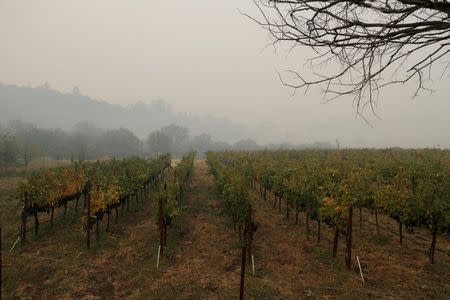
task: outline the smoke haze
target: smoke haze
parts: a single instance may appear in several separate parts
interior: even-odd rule
[[[301,71],[307,67],[307,58],[312,56],[308,49],[296,48],[289,55],[287,49],[270,47],[264,48],[270,41],[266,33],[256,24],[241,14],[240,10],[254,16],[258,14],[252,1],[233,0],[227,1],[60,1],[0,1],[0,34],[2,38],[2,49],[0,53],[0,81],[5,85],[40,86],[48,81],[50,88],[70,94],[75,86],[86,96],[125,107],[140,101],[151,105],[154,100],[163,99],[174,111],[173,119],[182,114],[194,115],[220,127],[229,127],[231,132],[208,132],[217,136],[218,140],[233,141],[250,137],[259,143],[313,143],[317,141],[332,142],[339,138],[342,146],[369,147],[401,146],[406,147],[450,147],[448,116],[450,112],[450,89],[447,78],[430,83],[434,93],[423,93],[412,99],[414,85],[397,86],[383,91],[378,100],[377,112],[381,119],[366,111],[370,126],[356,115],[356,109],[348,97],[324,104],[319,90],[312,89],[305,94],[300,90],[292,97],[293,91],[280,83],[277,73],[290,69]],[[11,100],[2,93],[1,121],[18,118],[4,104]],[[159,128],[153,128],[140,132],[135,123],[116,123],[112,119],[108,127],[125,127],[140,135]],[[208,129],[210,123],[196,124],[197,128],[191,130],[199,134],[202,128]],[[37,126],[51,126],[36,120]],[[85,116],[79,116],[79,121],[85,120]]]

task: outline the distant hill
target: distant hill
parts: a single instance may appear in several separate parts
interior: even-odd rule
[[[193,136],[203,133],[211,135],[217,140],[232,141],[251,136],[250,130],[243,126],[235,124],[226,119],[175,113],[169,105],[161,99],[148,104],[140,102],[125,107],[96,100],[81,94],[76,87],[72,93],[63,93],[50,89],[46,86],[34,87],[7,85],[0,84],[0,121],[21,120],[33,123],[40,127],[47,128],[59,128],[69,130],[80,121],[90,121],[100,128],[126,128],[133,131],[137,136],[144,137],[149,133],[163,126],[174,124],[187,127]]]

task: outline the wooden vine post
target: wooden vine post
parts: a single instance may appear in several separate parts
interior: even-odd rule
[[[90,249],[90,225],[91,207],[91,199],[90,194],[89,194],[86,199],[87,212],[86,219],[86,224],[87,236],[86,234],[87,249]]]
[[[29,193],[25,192],[24,197],[24,204],[21,215],[21,230],[20,234],[21,238],[21,241],[24,242],[26,241],[27,221],[27,200],[28,194]]]
[[[247,262],[247,257],[249,262],[252,262],[252,250],[253,236],[257,229],[257,225],[253,221],[253,214],[251,206],[249,206],[247,212],[246,218],[242,235],[242,244],[241,265],[240,288],[240,300],[244,299],[245,279],[246,266]]]
[[[54,214],[54,206],[52,206],[51,209],[51,217],[50,222],[51,226],[53,226]]]
[[[350,270],[351,270],[352,252],[352,223],[353,207],[351,204],[349,207],[349,213],[347,225],[347,246],[346,261],[347,269]]]
[[[106,231],[108,232],[110,228],[110,216],[111,212],[109,209],[107,212],[107,224]]]
[[[99,235],[99,219],[97,214],[96,219],[96,241],[98,244],[100,236]]]
[[[83,209],[86,209],[87,201],[87,188],[85,188],[83,192]]]
[[[246,239],[247,247],[247,257],[248,261],[251,261],[252,257],[252,250],[254,235],[257,230],[257,224],[254,222],[253,217],[253,212],[251,208],[251,206],[248,211],[247,223],[246,228],[247,226],[247,241]]]
[[[321,241],[321,220],[319,218],[315,221],[317,221],[317,225],[318,229],[317,234],[317,243],[320,243]]]
[[[337,254],[339,238],[339,234],[340,234],[338,227],[335,228],[333,243],[333,250],[332,257],[335,258]]]
[[[160,254],[163,254],[164,244],[164,226],[163,207],[163,200],[161,195],[159,198],[159,220],[160,238],[160,248],[161,246]]]
[[[78,205],[80,197],[80,194],[77,194],[76,199],[75,211],[78,212]]]
[[[434,257],[436,245],[437,230],[436,226],[433,226],[432,235],[432,242],[429,251],[429,256],[431,264],[434,264],[435,260]]]
[[[379,210],[375,209],[375,216],[376,226],[377,236],[379,239],[380,235],[379,225],[378,216],[378,211]]]
[[[2,299],[2,229],[0,225],[0,300]]]
[[[34,206],[34,211],[35,227],[35,236],[39,235],[38,234],[39,227],[38,210],[36,203]]]
[[[244,228],[244,231],[242,239],[242,246],[241,263],[241,267],[240,286],[240,295],[239,299],[242,300],[244,299],[244,295],[245,277],[246,260],[247,252],[247,229],[248,231],[247,224]]]

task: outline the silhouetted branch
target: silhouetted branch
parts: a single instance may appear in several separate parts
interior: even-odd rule
[[[430,78],[431,67],[450,53],[450,2],[446,0],[269,0],[254,0],[262,17],[247,16],[267,30],[273,39],[273,46],[282,42],[292,43],[291,49],[297,46],[307,46],[314,50],[317,55],[311,59],[313,69],[328,64],[333,60],[338,62],[339,68],[333,72],[313,73],[314,78],[307,79],[298,72],[290,71],[295,77],[293,82],[282,81],[285,85],[295,89],[306,88],[315,85],[321,86],[329,100],[345,95],[354,95],[358,112],[368,106],[374,111],[375,99],[380,89],[389,85],[409,82],[413,80],[418,83],[414,95],[425,88],[426,70]],[[443,72],[447,72],[448,62]]]

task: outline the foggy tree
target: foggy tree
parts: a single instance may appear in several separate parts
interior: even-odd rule
[[[76,133],[72,136],[71,141],[71,145],[75,153],[75,157],[77,157],[79,161],[83,161],[86,159],[88,150],[88,142],[87,137],[80,133]]]
[[[78,156],[78,160],[83,161],[86,159],[96,157],[92,152],[94,147],[93,146],[101,133],[99,129],[92,123],[88,121],[81,121],[76,124],[73,129],[73,135],[71,139],[73,147],[74,147],[76,155]]]
[[[141,152],[141,142],[131,131],[127,129],[122,128],[120,129],[115,129],[106,131],[102,136],[100,146],[102,150],[103,154],[115,157],[124,157],[128,156],[135,155]]]
[[[260,147],[254,140],[250,139],[242,139],[244,140],[240,140],[233,145],[233,149],[236,150],[256,150],[260,149]]]
[[[450,52],[450,2],[446,0],[331,0],[255,0],[262,16],[256,18],[249,16],[269,32],[273,39],[273,45],[284,42],[291,45],[292,49],[298,46],[310,46],[316,54],[310,61],[313,71],[312,78],[306,79],[307,75],[292,71],[293,81],[282,80],[284,84],[295,89],[303,88],[307,89],[314,85],[319,85],[330,100],[343,95],[351,95],[355,97],[358,111],[368,105],[374,110],[375,98],[380,88],[394,84],[405,83],[410,81],[417,85],[415,96],[421,89],[428,89],[424,81],[431,78],[432,67],[436,67],[440,63],[444,63],[443,70],[437,73],[442,76],[447,72],[450,62],[445,60]],[[339,64],[329,64],[336,60]]]
[[[33,132],[35,128],[32,124],[23,122],[21,121],[16,120],[10,121],[7,125],[8,130],[15,136],[19,150],[20,154],[22,157],[26,168],[30,161],[36,156],[38,152],[37,148],[33,144]]]
[[[148,137],[146,143],[148,147],[150,152],[156,154],[169,153],[171,150],[171,140],[169,136],[168,136],[164,133],[158,130],[159,131],[152,132]]]
[[[161,133],[165,134],[170,140],[170,152],[177,153],[182,153],[186,151],[188,146],[189,140],[189,131],[187,128],[172,124],[171,125],[164,127],[160,128]]]
[[[7,134],[2,134],[0,137],[0,161],[3,162],[5,172],[9,171],[8,170],[8,164],[15,163],[17,158],[18,150],[17,144],[14,136]]]
[[[233,148],[229,145],[229,144],[225,142],[220,142],[214,142],[211,149],[209,150],[216,151],[220,151],[229,150]]]
[[[95,136],[99,135],[99,134],[101,130],[96,127],[92,122],[88,121],[81,121],[76,124],[75,124],[73,128],[73,132],[77,133],[81,133],[87,136],[95,137]]]
[[[213,146],[212,137],[206,134],[202,134],[194,137],[193,136],[192,142],[191,142],[193,150],[194,150],[200,153],[204,153],[210,150],[212,150]]]

